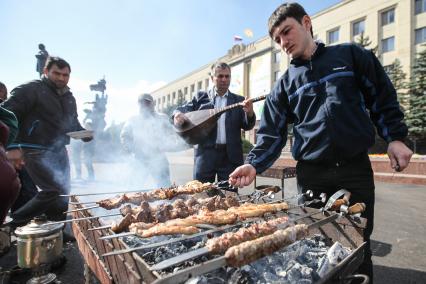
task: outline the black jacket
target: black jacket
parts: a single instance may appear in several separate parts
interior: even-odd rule
[[[56,89],[53,83],[46,78],[42,78],[19,86],[12,90],[10,98],[4,102],[2,106],[15,114],[19,122],[19,132],[14,144],[20,144],[21,147],[48,149],[58,149],[69,143],[70,139],[66,134],[68,132],[81,130],[85,129],[80,124],[77,118],[76,100],[68,89],[62,94]]]
[[[404,139],[407,134],[407,126],[402,122],[403,114],[399,107],[396,92],[391,82],[377,58],[372,52],[353,44],[345,44],[326,47],[320,43],[318,49],[310,60],[293,59],[290,66],[284,75],[280,78],[266,101],[257,136],[257,145],[248,156],[247,161],[255,167],[258,173],[270,167],[279,156],[287,140],[287,124],[293,123],[294,144],[292,151],[293,156],[296,160],[316,162],[338,161],[348,159],[368,150],[375,142],[374,122],[379,135],[387,142]]]
[[[243,160],[241,129],[245,130],[249,130],[254,127],[256,120],[255,115],[246,121],[246,116],[244,110],[241,108],[236,108],[226,112],[226,116],[225,120],[227,153],[230,161],[236,164],[242,164]],[[190,102],[183,106],[177,108],[177,111],[184,112],[182,113],[205,109],[210,109],[214,108],[214,98],[213,91],[207,92],[199,91]],[[211,132],[206,140],[201,144],[195,146],[195,155],[203,155],[205,148],[212,148],[216,145],[217,128],[215,127]],[[227,106],[244,101],[245,97],[228,92]]]

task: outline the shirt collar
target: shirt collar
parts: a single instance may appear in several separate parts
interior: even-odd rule
[[[224,98],[228,97],[229,90],[225,91],[227,92],[221,97],[226,97]],[[220,97],[217,92],[215,88],[214,94],[216,94],[214,95]]]

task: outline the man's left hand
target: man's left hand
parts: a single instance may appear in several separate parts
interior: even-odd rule
[[[251,100],[247,99],[242,102],[243,109],[247,114],[248,117],[252,117],[254,114],[253,106],[253,102]]]
[[[399,141],[392,141],[388,146],[387,152],[390,159],[390,161],[391,167],[397,171],[403,171],[408,165],[410,160],[413,153],[403,142]]]

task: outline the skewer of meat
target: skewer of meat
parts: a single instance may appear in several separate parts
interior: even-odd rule
[[[260,217],[267,213],[270,213],[288,209],[288,204],[284,202],[280,203],[274,204],[253,204],[243,205],[239,207],[232,207],[227,210],[219,210],[211,212],[202,212],[196,215],[193,215],[186,218],[180,218],[168,221],[164,223],[154,224],[150,229],[154,227],[155,235],[162,234],[162,228],[166,228],[168,226],[176,226],[181,227],[183,231],[188,226],[194,226],[198,224],[213,224],[217,225],[232,224],[239,220],[243,220],[249,217]],[[147,234],[151,237],[151,232],[145,233],[147,227],[147,223],[134,223],[129,226],[129,231],[142,237],[146,237]]]
[[[121,204],[128,203],[139,205],[142,201],[151,201],[158,200],[171,199],[179,195],[186,194],[193,194],[202,192],[213,188],[213,183],[202,183],[196,180],[194,180],[182,186],[173,187],[162,189],[157,189],[152,191],[144,192],[129,193],[120,195],[116,197],[102,200],[95,202],[100,206],[108,210],[118,208]]]
[[[202,211],[211,211],[241,206],[239,202],[234,196],[227,196],[223,198],[219,196],[212,197],[203,199],[196,199],[192,197],[185,201],[179,199],[170,204],[166,204],[158,206],[152,207],[145,201],[142,202],[140,207],[133,208],[129,205],[124,206],[120,211],[124,217],[120,222],[112,224],[111,229],[116,233],[122,232],[128,228],[130,224],[138,222],[146,223],[142,226],[145,228],[154,226],[157,223],[162,223],[172,219],[185,218],[191,215],[199,213]]]
[[[272,234],[249,241],[244,242],[238,245],[230,247],[225,254],[227,264],[234,267],[241,267],[265,256],[269,255],[294,242],[308,236],[309,230],[308,225],[300,224],[282,230],[278,230]]]

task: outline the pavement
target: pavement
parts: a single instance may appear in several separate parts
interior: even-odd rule
[[[418,185],[395,184],[376,182],[376,194],[375,225],[372,237],[374,272],[374,283],[384,284],[403,283],[426,283],[426,211],[424,210],[426,197],[426,186]],[[73,181],[73,191],[78,192],[90,190],[100,192],[113,190],[122,190],[129,185],[129,177],[126,178],[126,171],[130,169],[121,163],[114,164],[95,164],[97,182]],[[69,243],[64,246],[64,251],[67,261],[63,267],[54,271],[62,283],[84,283],[84,263],[75,244]],[[192,179],[193,161],[192,150],[176,153],[168,156],[170,162],[171,180],[177,184],[183,184]],[[8,254],[0,257],[0,268],[9,269],[16,266],[16,246],[12,246]],[[296,194],[296,185],[295,178],[285,180],[285,196]],[[263,184],[280,185],[280,180],[268,178],[258,178],[257,185]],[[23,283],[30,278],[30,274],[12,276],[10,283]],[[243,192],[250,192],[254,188],[251,186],[243,189]],[[145,180],[148,185],[150,180]]]

